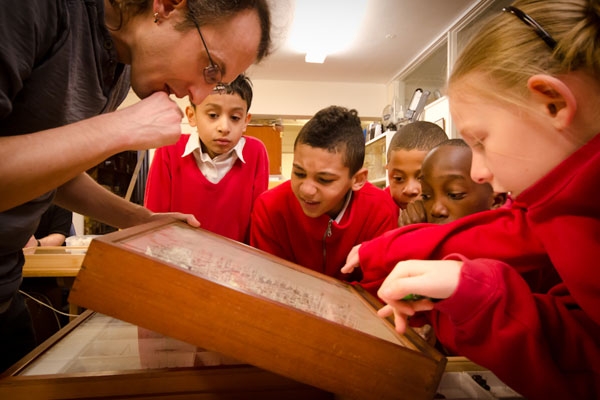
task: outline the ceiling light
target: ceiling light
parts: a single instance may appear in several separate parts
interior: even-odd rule
[[[317,51],[308,51],[306,54],[305,58],[305,62],[310,63],[324,63],[324,61],[327,55],[326,53]]]
[[[355,0],[351,1],[343,0],[297,0],[295,10],[293,23],[289,39],[289,46],[296,51],[306,54],[305,61],[322,63],[328,55],[340,52],[350,47],[355,40],[365,13],[367,0]]]

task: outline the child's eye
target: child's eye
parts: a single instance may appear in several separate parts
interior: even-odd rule
[[[238,116],[232,116],[231,119],[236,122],[242,119]]]
[[[452,199],[453,200],[460,200],[466,197],[466,193],[462,192],[458,192],[460,193],[448,193],[448,197]]]
[[[305,178],[306,176],[306,174],[301,172],[294,171],[293,173],[296,177],[301,178]]]
[[[321,183],[326,185],[331,183],[334,181],[331,179],[320,178],[317,180]]]
[[[211,112],[210,111],[207,115],[210,117],[208,118],[214,119],[218,117],[218,114]]]
[[[393,176],[392,178],[394,182],[399,183],[400,183],[404,182],[404,178],[399,176]]]
[[[422,192],[421,197],[424,201],[427,201],[431,199],[431,195],[423,193]]]

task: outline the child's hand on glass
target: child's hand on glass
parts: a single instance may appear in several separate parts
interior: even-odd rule
[[[359,249],[361,245],[359,245],[361,244],[354,246],[349,253],[346,260],[346,264],[341,268],[341,272],[344,273],[349,274],[353,272],[355,268],[359,267]]]
[[[386,317],[394,315],[396,329],[400,334],[405,332],[408,317],[419,311],[425,311],[433,309],[434,304],[429,298],[415,301],[407,301],[401,300],[406,296],[413,294],[424,296],[434,299],[444,299],[450,297],[457,288],[463,261],[447,260],[410,260],[399,262],[385,280],[379,290],[378,295],[387,305],[378,311],[379,316]]]
[[[398,221],[398,227],[419,223],[423,223],[427,222],[427,216],[423,201],[421,200],[417,200],[413,202],[408,204],[406,209],[400,209]]]

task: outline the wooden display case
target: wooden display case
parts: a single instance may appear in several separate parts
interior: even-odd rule
[[[257,398],[269,400],[333,399],[332,394],[240,362],[226,365],[215,354],[179,341],[152,333],[122,321],[88,310],[29,354],[3,374],[0,378],[0,398],[14,400],[51,399],[202,399],[240,399]],[[205,364],[221,364],[218,366],[209,366]]]
[[[433,397],[447,360],[409,329],[406,335],[397,335],[389,321],[378,318],[376,311],[380,304],[360,288],[317,273],[239,243],[173,220],[162,220],[107,235],[92,241],[70,295],[71,302],[191,344],[211,350],[329,392],[353,398],[426,399]]]

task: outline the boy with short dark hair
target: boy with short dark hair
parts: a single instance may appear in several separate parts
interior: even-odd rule
[[[389,194],[400,209],[406,209],[408,204],[418,199],[421,193],[421,185],[418,179],[421,173],[421,165],[427,153],[435,146],[448,139],[444,130],[437,125],[427,121],[417,121],[401,127],[393,136],[387,154],[387,166],[389,186],[384,190]]]
[[[399,225],[407,225],[415,223],[426,222],[437,224],[444,224],[475,213],[501,207],[506,200],[506,193],[495,193],[489,183],[478,184],[471,179],[470,175],[472,152],[468,145],[461,139],[450,139],[433,148],[426,156],[422,165],[422,174],[420,178],[422,190],[422,200],[418,200],[408,205],[407,209],[400,212]]]
[[[199,105],[192,104],[185,109],[190,125],[197,128],[197,135],[182,135],[177,143],[156,150],[148,176],[145,201],[145,206],[154,212],[170,212],[174,211],[194,214],[203,228],[238,241],[248,243],[251,210],[256,198],[267,189],[269,173],[268,158],[265,146],[260,140],[243,135],[252,115],[248,113],[252,99],[252,89],[250,80],[245,75],[240,75],[222,90],[213,92]]]
[[[353,246],[376,237],[397,226],[397,208],[384,192],[367,182],[367,170],[363,168],[365,145],[360,120],[356,111],[336,106],[331,106],[318,112],[301,130],[294,144],[294,156],[291,180],[284,183],[264,193],[257,199],[252,215],[250,242],[252,246],[324,274],[349,281],[359,279],[360,275],[341,274],[340,269],[344,264],[347,254]]]

